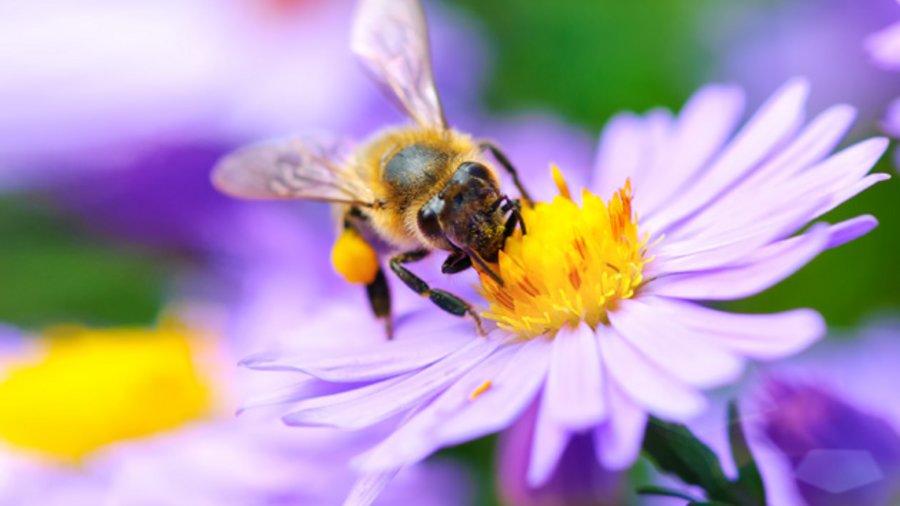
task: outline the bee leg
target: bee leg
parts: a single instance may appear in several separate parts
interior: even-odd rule
[[[506,200],[502,204],[501,210],[505,213],[511,213],[505,224],[504,231],[504,238],[510,237],[515,230],[517,226],[521,228],[523,234],[527,234],[526,226],[521,215],[521,204],[519,200],[511,200],[504,196],[500,200]]]
[[[441,272],[447,274],[453,274],[464,271],[472,266],[472,262],[470,257],[462,251],[457,250],[449,255],[442,265]]]
[[[366,285],[366,290],[372,311],[376,317],[385,321],[386,334],[389,341],[393,336],[393,321],[391,311],[391,300],[389,286],[383,271],[380,266],[373,282]]]
[[[371,266],[372,270],[368,271],[368,279],[374,270],[372,281],[365,284],[367,294],[372,311],[376,318],[384,320],[387,339],[392,339],[393,333],[393,323],[391,309],[390,291],[383,270],[376,260]],[[344,215],[343,226],[345,233],[351,231],[362,238],[361,230],[368,226],[368,218],[356,207],[350,207]],[[355,264],[354,259],[347,263]]]
[[[391,258],[389,262],[391,269],[407,286],[420,295],[427,297],[438,307],[447,312],[460,317],[468,315],[474,319],[479,336],[484,334],[481,319],[471,305],[457,296],[443,290],[430,288],[427,283],[402,265],[420,260],[430,253],[426,250],[415,250],[406,253],[402,253]]]
[[[479,147],[483,150],[490,151],[492,155],[497,161],[511,176],[521,196],[529,207],[533,207],[533,201],[520,179],[516,170],[509,159],[497,145],[490,141],[479,141]]]
[[[525,233],[524,228],[524,223],[520,219],[519,214],[514,212],[510,215],[505,224],[504,229],[504,238],[508,238],[512,235],[519,224],[521,222],[522,224],[523,233]]]

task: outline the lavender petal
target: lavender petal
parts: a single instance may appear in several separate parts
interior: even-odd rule
[[[586,323],[581,323],[576,329],[565,327],[559,331],[553,341],[548,375],[541,410],[558,424],[572,431],[585,429],[597,424],[607,416],[604,375],[598,351],[598,341],[595,333]]]
[[[675,315],[658,306],[652,306],[636,300],[622,300],[618,309],[609,313],[610,323],[627,342],[657,367],[682,382],[693,387],[706,388],[718,386],[734,379],[740,374],[743,368],[743,361],[737,356],[714,341],[697,339],[697,333],[684,326],[680,325]]]
[[[825,331],[825,323],[821,316],[813,310],[803,309],[771,314],[739,314],[720,311],[689,302],[661,297],[648,297],[643,300],[647,304],[669,313],[682,325],[701,336],[706,340],[715,342],[746,357],[764,360],[778,358],[798,352],[823,336]]]
[[[681,420],[687,419],[701,411],[705,405],[705,400],[702,395],[659,368],[629,344],[614,327],[604,327],[600,333],[601,339],[600,353],[609,373],[610,379],[618,384],[628,396],[651,411],[665,417]]]
[[[783,280],[808,263],[826,248],[830,239],[828,227],[823,225],[817,225],[804,234],[777,242],[761,249],[747,259],[745,264],[700,272],[669,275],[658,278],[647,286],[648,293],[678,298],[701,300],[729,300],[741,298],[756,294]]]

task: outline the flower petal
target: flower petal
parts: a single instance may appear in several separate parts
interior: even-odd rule
[[[881,128],[889,135],[895,138],[900,137],[900,99],[894,99],[888,107],[881,122]],[[895,163],[896,161],[897,153],[895,149]]]
[[[848,200],[877,183],[890,179],[891,175],[883,173],[871,174],[847,187],[842,189],[835,193],[827,203],[818,208],[816,215],[820,216],[834,209]]]
[[[779,212],[792,207],[807,207],[816,210],[815,218],[834,208],[875,183],[863,184],[866,180],[879,177],[887,178],[887,175],[880,174],[866,175],[883,155],[888,146],[888,141],[884,138],[871,138],[844,149],[821,163],[805,171],[785,184],[757,189],[755,193],[759,195],[769,195],[768,201],[756,206],[756,212],[748,214],[744,219],[744,223],[758,218],[761,212]]]
[[[803,309],[771,314],[741,314],[719,311],[693,303],[660,297],[647,297],[646,303],[664,310],[676,318],[681,324],[697,333],[745,356],[757,359],[775,359],[798,352],[823,336],[825,332],[825,323],[821,316],[813,310]]]
[[[751,212],[733,213],[742,217],[737,223],[741,224],[750,223],[759,219],[767,213],[779,213],[791,208],[807,207],[815,211],[813,219],[832,209],[871,185],[860,187],[860,183],[874,177],[885,176],[880,174],[866,175],[883,155],[888,146],[888,141],[884,138],[871,138],[853,145],[833,155],[819,164],[809,168],[787,182],[753,189],[746,200],[756,204],[744,207]]]
[[[320,396],[332,394],[347,390],[360,385],[348,384],[338,384],[325,382],[314,378],[305,377],[299,381],[273,388],[261,393],[257,393],[249,396],[243,401],[237,413],[239,415],[251,409],[267,406],[286,405],[316,396]]]
[[[644,139],[641,165],[637,171],[628,176],[634,187],[649,188],[653,183],[653,176],[668,169],[670,160],[670,147],[673,140],[674,120],[671,112],[665,109],[657,108],[644,115],[643,135]],[[635,196],[636,210],[642,213],[644,208],[639,200],[644,199],[643,194]],[[626,180],[622,180],[620,186],[615,189],[623,187]]]
[[[736,356],[715,343],[704,339],[688,328],[679,324],[678,320],[668,311],[658,306],[652,306],[636,300],[622,300],[619,308],[609,313],[610,324],[636,349],[661,369],[666,371],[674,377],[691,386],[706,388],[720,385],[736,378],[743,370],[743,362]]]
[[[877,182],[889,178],[886,174],[873,174],[863,178],[880,157],[887,145],[883,139],[870,139],[846,149],[791,181],[771,188],[756,187],[752,196],[735,197],[733,202],[722,201],[704,211],[707,219],[693,217],[689,227],[700,227],[703,231],[677,242],[668,241],[660,246],[656,261],[649,265],[647,273],[651,277],[669,273],[711,269],[739,263],[763,245],[792,233],[808,221],[814,219]],[[687,231],[679,228],[676,237]]]
[[[805,127],[792,142],[777,154],[771,161],[767,162],[758,170],[753,173],[741,186],[752,186],[764,180],[784,180],[823,160],[834,151],[849,130],[856,118],[857,112],[854,107],[844,104],[840,104],[831,107],[820,114]]]
[[[603,327],[598,334],[601,339],[600,353],[612,381],[616,382],[628,396],[651,411],[664,417],[682,420],[686,419],[700,412],[706,404],[702,395],[657,367],[629,344],[614,327]]]
[[[377,382],[331,394],[314,397],[308,397],[292,405],[292,411],[281,418],[284,423],[291,426],[330,426],[352,428],[361,428],[364,424],[357,427],[358,421],[356,416],[349,420],[343,420],[337,419],[340,414],[353,409],[352,406],[359,404],[364,405],[369,402],[369,396],[376,396],[383,391],[394,387],[413,377],[416,373],[408,373],[405,375],[397,376]],[[336,416],[330,416],[333,412]],[[333,422],[331,418],[337,418]]]
[[[343,382],[370,381],[404,373],[424,367],[448,355],[465,345],[472,337],[463,332],[423,332],[417,336],[389,341],[373,340],[372,345],[339,350],[310,350],[288,354],[278,354],[270,353],[253,356],[243,360],[241,364],[254,369],[261,370],[299,371],[326,381]]]
[[[627,178],[639,172],[642,168],[642,162],[644,154],[644,124],[643,119],[633,114],[626,113],[615,116],[611,119],[601,135],[593,174],[595,178],[591,186],[591,190],[604,198],[608,198],[624,184]]]
[[[788,203],[787,209],[795,209],[796,197],[785,193],[785,189],[800,188],[803,195],[823,199],[819,194],[812,195],[809,190],[810,184],[793,184],[788,180],[804,171],[813,171],[819,168],[810,169],[811,165],[819,162],[831,152],[849,128],[855,116],[855,110],[848,106],[835,106],[820,115],[788,146],[749,177],[721,198],[716,204],[709,206],[686,220],[674,230],[667,230],[668,239],[693,238],[702,244],[705,240],[757,222],[774,214],[770,210],[776,207],[776,202]],[[812,172],[820,180],[827,179],[818,172]],[[786,231],[793,233],[797,228]],[[865,170],[872,167],[870,163]]]
[[[526,479],[529,486],[538,487],[547,482],[552,476],[555,469],[561,458],[570,439],[569,432],[553,420],[544,405],[548,395],[545,390],[536,418],[529,465]]]
[[[793,134],[802,122],[804,115],[803,110],[809,90],[809,84],[803,79],[793,79],[781,87],[759,110],[736,136],[717,160],[673,202],[645,218],[645,226],[656,233],[665,233],[669,227],[711,203],[726,190],[736,184],[768,157],[781,144]]]
[[[553,340],[549,371],[544,393],[541,410],[562,427],[575,431],[587,428],[597,424],[604,419],[607,413],[604,391],[604,381],[598,349],[596,333],[583,321],[576,329],[565,327],[559,331]]]
[[[874,61],[885,69],[894,70],[900,70],[900,23],[896,23],[868,37],[865,42],[865,47]]]
[[[382,470],[417,461],[441,447],[473,439],[502,429],[512,424],[534,399],[537,390],[543,382],[548,362],[549,343],[539,338],[523,343],[504,346],[467,373],[431,403],[415,414],[402,426],[382,442],[358,458],[359,468],[369,471]]]
[[[816,216],[815,209],[796,206],[779,213],[771,213],[747,226],[737,226],[716,236],[706,237],[692,237],[683,241],[661,244],[655,258],[648,267],[647,275],[652,277],[664,274],[707,270],[734,264],[769,244],[788,235],[803,226]]]
[[[742,298],[761,292],[784,279],[809,262],[826,248],[830,239],[828,227],[821,224],[813,227],[807,233],[771,244],[752,255],[741,265],[690,273],[666,275],[653,281],[646,286],[649,293],[678,298],[701,300],[728,300]]]
[[[693,180],[703,167],[721,148],[732,134],[742,115],[745,101],[743,92],[739,87],[727,85],[708,85],[694,94],[680,112],[665,153],[666,163],[661,166],[654,166],[650,175],[653,179],[652,184],[644,186],[635,196],[641,216],[651,214],[682,190],[686,183]]]
[[[418,372],[408,374],[346,392],[311,399],[297,403],[294,411],[283,418],[288,425],[326,425],[350,429],[357,429],[372,425],[411,408],[431,395],[445,388],[460,376],[491,354],[499,345],[499,339],[477,337],[454,353]]]
[[[606,423],[593,432],[597,456],[602,465],[611,470],[625,469],[631,466],[637,458],[641,448],[644,433],[648,417],[646,411],[636,404],[615,383],[609,382],[608,391],[611,416]]]
[[[527,407],[544,381],[549,363],[548,356],[550,343],[538,338],[524,344],[501,372],[492,378],[486,378],[492,382],[486,390],[480,394],[461,411],[448,420],[439,429],[440,438],[449,444],[453,444],[473,439],[504,428],[513,422]],[[471,396],[473,392],[469,390],[466,395]]]
[[[355,482],[342,506],[369,506],[376,500],[381,493],[393,479],[399,471],[399,468],[385,472],[364,474]]]
[[[852,241],[866,234],[878,226],[878,221],[874,216],[868,215],[862,215],[844,221],[831,226],[830,237],[826,248],[834,248]]]

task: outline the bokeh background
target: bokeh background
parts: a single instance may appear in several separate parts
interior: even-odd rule
[[[225,304],[241,289],[239,270],[256,255],[257,228],[240,225],[249,206],[296,210],[297,220],[327,220],[327,211],[307,204],[249,204],[233,202],[214,193],[206,181],[209,169],[221,153],[246,142],[312,128],[362,135],[393,119],[399,120],[352,62],[345,44],[351,9],[349,2],[328,0],[168,0],[122,3],[87,0],[77,3],[51,0],[0,6],[0,323],[36,333],[49,326],[74,323],[103,327],[153,324],[176,297]],[[811,114],[840,101],[859,108],[859,119],[846,144],[880,132],[880,120],[891,99],[900,94],[900,75],[875,68],[863,50],[864,37],[900,18],[900,8],[894,0],[659,0],[650,3],[607,0],[446,0],[425,2],[432,25],[437,79],[452,122],[492,135],[491,126],[508,133],[520,122],[539,123],[527,134],[561,152],[528,163],[590,159],[591,142],[611,116],[624,110],[643,112],[659,106],[677,110],[697,87],[711,81],[735,82],[748,90],[750,111],[789,76],[806,75],[812,81]],[[728,306],[742,311],[777,311],[806,305],[820,310],[832,327],[851,328],[876,315],[899,312],[900,185],[892,181],[872,188],[826,218],[832,222],[864,213],[875,214],[882,224],[873,234],[824,255],[785,282],[763,294]],[[491,438],[445,452],[470,468],[478,486],[478,504],[495,504]],[[875,170],[893,173],[892,158],[886,157]]]

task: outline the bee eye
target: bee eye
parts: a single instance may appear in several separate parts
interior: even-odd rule
[[[417,215],[418,227],[426,236],[433,237],[438,237],[442,236],[442,230],[438,218],[438,214],[443,207],[443,200],[436,196],[426,203],[419,211]]]
[[[484,180],[490,180],[490,175],[488,169],[483,165],[479,163],[475,162],[463,162],[458,169],[459,172],[464,172],[473,177]]]

